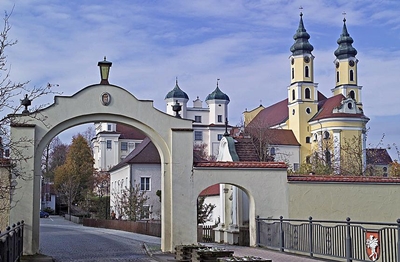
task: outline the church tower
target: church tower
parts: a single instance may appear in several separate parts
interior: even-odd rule
[[[294,36],[295,43],[291,46],[290,50],[293,54],[290,56],[291,70],[291,84],[288,88],[288,105],[289,115],[288,128],[292,130],[298,141],[302,145],[300,155],[300,160],[304,161],[306,156],[310,153],[311,148],[310,139],[310,131],[308,125],[308,121],[317,113],[318,107],[318,94],[317,90],[318,84],[314,83],[314,56],[312,55],[313,47],[308,40],[310,36],[306,31],[302,18],[304,14],[300,13],[300,20],[298,28]]]
[[[343,19],[343,26],[342,33],[337,41],[338,47],[334,53],[336,57],[334,61],[335,67],[335,71],[336,83],[335,88],[332,89],[333,95],[343,94],[346,97],[350,97],[356,101],[357,108],[362,108],[361,91],[362,87],[357,85],[357,69],[358,61],[356,58],[357,50],[352,46],[353,40],[349,34],[347,30],[346,23],[346,19]]]

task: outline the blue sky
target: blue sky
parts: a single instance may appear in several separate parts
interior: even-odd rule
[[[139,99],[151,99],[157,109],[165,110],[164,96],[174,87],[176,76],[181,87],[189,96],[189,107],[198,95],[202,100],[216,88],[216,78],[220,79],[219,86],[231,99],[229,106],[229,120],[231,125],[239,124],[244,109],[253,109],[261,103],[267,106],[286,98],[290,79],[289,48],[294,43],[293,36],[298,26],[301,5],[305,27],[311,36],[310,43],[314,46],[315,66],[315,82],[319,83],[319,91],[330,97],[334,83],[334,53],[343,24],[343,12],[346,13],[348,31],[354,40],[353,46],[358,50],[358,82],[362,87],[362,99],[365,114],[371,119],[369,125],[368,144],[375,147],[385,133],[383,146],[395,143],[400,145],[400,85],[400,1],[394,0],[308,0],[298,1],[256,0],[252,1],[228,0],[204,0],[198,1],[176,0],[122,0],[118,1],[62,0],[1,0],[1,7],[5,12],[14,9],[11,19],[12,30],[9,37],[18,40],[18,44],[8,50],[8,60],[11,65],[11,78],[16,81],[31,80],[30,85],[42,86],[48,83],[60,85],[56,90],[66,95],[71,95],[90,84],[99,83],[99,71],[96,63],[105,57],[113,63],[109,81],[128,90]],[[398,158],[392,146],[391,152],[392,158]],[[50,103],[54,100],[50,96],[46,102]]]

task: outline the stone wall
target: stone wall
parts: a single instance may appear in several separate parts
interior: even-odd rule
[[[161,237],[161,224],[159,220],[138,221],[118,220],[93,219],[83,218],[83,226],[94,227],[113,229],[120,230],[152,236]]]

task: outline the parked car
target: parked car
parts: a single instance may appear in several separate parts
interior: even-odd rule
[[[44,211],[40,211],[40,218],[48,218],[49,217],[49,213],[48,213]]]

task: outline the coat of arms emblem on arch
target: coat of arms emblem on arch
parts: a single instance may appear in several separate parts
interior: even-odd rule
[[[101,103],[106,106],[110,104],[111,100],[111,95],[109,93],[105,92],[103,94],[102,92],[101,99]]]
[[[366,251],[368,258],[372,261],[376,261],[379,259],[380,255],[380,237],[379,232],[375,231],[366,231],[365,234],[366,240],[365,245],[366,243]]]

